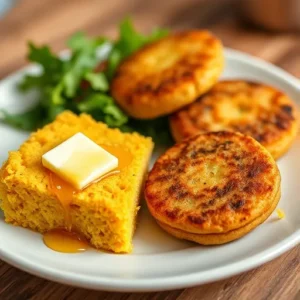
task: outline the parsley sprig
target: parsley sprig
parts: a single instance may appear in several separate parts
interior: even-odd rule
[[[170,141],[170,137],[166,118],[161,118],[149,121],[134,120],[124,113],[115,102],[110,93],[110,82],[121,61],[145,45],[159,39],[169,33],[164,29],[157,29],[146,36],[136,31],[130,19],[127,18],[120,23],[119,30],[119,38],[114,42],[104,37],[89,38],[82,32],[75,33],[67,42],[70,52],[70,57],[66,59],[53,53],[48,46],[38,46],[29,41],[28,60],[39,65],[42,69],[39,75],[26,74],[19,84],[19,89],[24,92],[33,89],[38,89],[40,97],[38,103],[30,110],[22,114],[14,115],[3,112],[3,122],[25,130],[34,130],[53,121],[58,114],[65,110],[70,110],[78,114],[83,112],[91,114],[96,120],[104,122],[110,127],[119,128],[124,131],[137,131],[153,137],[156,142],[165,143]],[[98,55],[100,47],[106,47],[109,43],[110,49],[105,62],[100,62]]]

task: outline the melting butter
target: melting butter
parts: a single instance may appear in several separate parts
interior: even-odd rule
[[[89,247],[88,241],[77,232],[74,230],[71,215],[71,209],[70,207],[74,196],[78,191],[75,187],[57,175],[50,171],[49,172],[49,189],[57,198],[61,203],[64,210],[65,227],[52,230],[44,234],[44,238],[43,239],[46,246],[55,251],[67,253],[73,253],[86,251]],[[118,167],[112,170],[96,179],[91,183],[98,182],[110,176],[117,175],[126,167],[130,164],[133,158],[131,153],[117,146],[105,145],[101,145],[102,148],[113,155],[118,158]],[[88,157],[89,162],[93,162],[94,156],[92,155]],[[75,167],[81,168],[81,161]],[[83,172],[87,172],[84,166],[82,168]],[[70,160],[67,164],[71,163]]]

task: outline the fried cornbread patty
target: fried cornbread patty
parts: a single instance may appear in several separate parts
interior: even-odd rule
[[[235,132],[211,132],[192,137],[172,147],[157,160],[146,181],[145,196],[149,210],[156,220],[173,228],[196,234],[216,234],[225,233],[239,229],[257,220],[263,215],[267,215],[275,208],[280,192],[280,173],[274,160],[270,154],[265,148],[252,138]]]
[[[272,87],[257,83],[236,80],[238,81],[223,81],[218,83],[205,95],[201,97],[196,101],[170,117],[170,125],[172,133],[176,141],[180,141],[195,134],[211,131],[237,131],[251,136],[267,148],[267,149],[276,160],[287,151],[296,137],[298,129],[296,107],[288,96]]]
[[[264,213],[253,221],[240,228],[235,229],[224,233],[202,234],[190,233],[170,226],[165,224],[158,221],[159,226],[165,230],[165,231],[179,239],[183,239],[195,242],[204,245],[215,245],[227,243],[242,237],[243,236],[248,233],[266,220],[272,213],[275,209],[280,199],[281,194],[279,189],[279,191],[269,210]]]
[[[138,51],[122,63],[118,69],[112,84],[112,94],[120,106],[130,115],[136,118],[145,119],[149,119],[164,115],[171,113],[192,102],[199,96],[208,90],[214,85],[223,69],[223,51],[221,42],[208,31],[194,30],[171,35],[147,46]]]
[[[124,167],[119,174],[108,177],[87,187],[83,190],[75,194],[68,209],[71,217],[73,227],[87,238],[94,247],[119,252],[130,252],[132,248],[132,238],[136,223],[140,195],[152,150],[153,144],[150,138],[146,138],[136,133],[131,134],[123,133],[116,129],[110,129],[105,124],[96,122],[88,115],[84,114],[77,116],[70,112],[64,112],[58,116],[56,120],[35,133],[21,146],[19,150],[10,152],[7,161],[0,170],[0,206],[3,210],[6,222],[31,229],[42,233],[65,226],[65,211],[63,205],[49,187],[50,183],[47,170],[42,166],[42,155],[77,133],[81,132],[98,144],[119,147],[132,154],[132,159],[128,166]]]

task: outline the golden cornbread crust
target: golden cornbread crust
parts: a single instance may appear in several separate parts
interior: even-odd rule
[[[119,67],[112,83],[112,94],[120,106],[130,115],[136,118],[143,119],[149,119],[164,115],[171,113],[192,102],[199,96],[207,91],[215,84],[223,69],[224,61],[222,43],[208,31],[193,30],[174,34],[160,40],[144,47],[125,60]]]
[[[10,152],[8,159],[0,171],[0,205],[4,212],[6,222],[38,231],[43,233],[55,228],[64,227],[64,211],[60,202],[49,190],[49,179],[46,171],[41,162],[42,155],[78,132],[81,132],[98,144],[119,146],[133,154],[133,158],[130,164],[122,170],[120,174],[109,177],[91,185],[84,190],[75,194],[70,209],[73,226],[87,237],[91,244],[97,248],[105,249],[115,252],[130,252],[132,248],[132,237],[134,230],[140,193],[150,157],[153,148],[153,144],[150,138],[146,138],[136,133],[125,134],[116,129],[109,129],[105,124],[96,122],[89,116],[85,114],[77,116],[70,112],[64,112],[53,122],[30,136],[28,140],[21,146],[19,150]]]
[[[254,229],[265,221],[272,213],[275,209],[280,199],[281,194],[280,190],[273,202],[271,207],[267,211],[257,218],[243,227],[232,230],[224,233],[206,234],[199,234],[187,232],[181,230],[170,226],[165,224],[158,221],[159,226],[167,232],[177,238],[187,240],[198,243],[204,245],[217,245],[227,243],[235,240],[242,237]]]
[[[146,181],[145,196],[149,210],[156,220],[162,223],[187,232],[200,234],[225,233],[242,227],[252,222],[268,211],[274,202],[280,190],[280,173],[274,160],[267,150],[251,137],[233,132],[212,132],[195,136],[176,145],[168,150],[157,160]]]
[[[276,160],[287,151],[296,137],[298,128],[297,115],[297,110],[294,103],[288,96],[272,87],[262,84],[246,81],[235,80],[237,81],[222,81],[216,84],[208,93],[201,97],[195,102],[177,112],[170,117],[170,126],[173,137],[178,142],[188,137],[201,133],[212,131],[237,131],[251,136],[267,148],[267,149]]]

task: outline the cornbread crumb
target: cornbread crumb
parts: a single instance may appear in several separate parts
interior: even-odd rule
[[[81,132],[98,144],[118,146],[132,153],[133,158],[130,164],[122,170],[120,174],[112,176],[92,185],[75,195],[71,204],[70,210],[73,226],[83,234],[94,247],[121,253],[132,252],[132,237],[134,232],[139,199],[143,182],[153,147],[153,143],[150,138],[146,138],[136,133],[122,133],[117,129],[109,129],[105,124],[94,121],[89,115],[83,114],[79,116],[67,111],[59,115],[55,121],[34,133],[29,138],[18,150],[10,152],[7,160],[0,171],[0,206],[4,212],[6,222],[34,230],[42,233],[64,226],[64,211],[60,202],[49,189],[49,179],[46,171],[41,162],[42,155],[78,132]]]
[[[276,211],[277,215],[279,219],[284,219],[285,217],[285,213],[282,209],[278,208]]]

